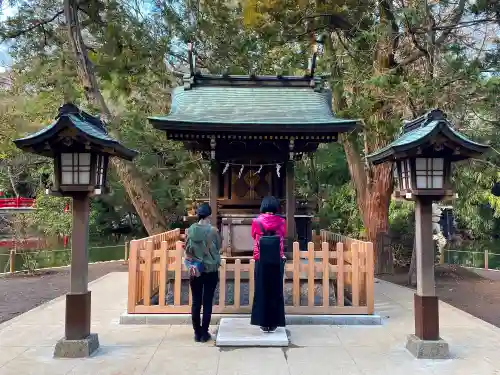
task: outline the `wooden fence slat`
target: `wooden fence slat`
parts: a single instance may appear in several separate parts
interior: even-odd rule
[[[144,286],[143,284],[144,290],[143,294],[144,296],[144,300],[143,304],[146,306],[150,306],[151,302],[151,295],[153,284],[153,278],[152,267],[153,257],[154,245],[152,241],[148,241],[146,245],[145,267],[144,268]]]
[[[344,279],[345,275],[344,268],[344,246],[342,242],[337,242],[336,246],[337,250],[337,292],[336,290],[337,298],[337,306],[344,306]]]
[[[249,279],[249,303],[252,304],[253,304],[255,285],[254,286],[255,279],[254,281],[255,264],[255,260],[253,259],[250,260]]]
[[[159,287],[159,306],[165,306],[166,294],[167,279],[168,271],[168,242],[163,240],[161,244],[160,263],[160,268],[159,272],[160,276]]]
[[[234,297],[234,304],[235,308],[239,308],[240,306],[240,299],[241,285],[240,287],[241,281],[241,268],[240,270],[241,264],[241,259],[236,259],[235,263],[234,282],[234,289],[233,293]]]
[[[352,269],[352,287],[351,285],[352,293],[352,305],[356,307],[359,306],[360,294],[360,278],[358,266],[359,266],[359,243],[351,243],[350,248],[352,255],[352,259],[351,263]]]
[[[314,247],[314,243],[310,242],[308,244],[308,276],[307,280],[308,286],[308,306],[313,308],[314,304],[314,300],[315,282],[314,278],[315,274],[315,270]]]
[[[293,306],[300,307],[300,260],[301,262],[300,255],[300,250],[298,242],[293,242],[293,279],[292,294]]]
[[[226,284],[226,261],[227,260],[223,259],[221,261],[221,265],[219,273],[219,301],[218,305],[221,309],[225,307]]]
[[[367,258],[366,267],[367,271],[366,275],[366,302],[369,315],[374,313],[374,252],[373,243],[368,242],[367,247]]]
[[[138,256],[138,252],[137,241],[134,240],[130,242],[130,248],[128,268],[128,296],[127,313],[134,313],[137,301],[137,290]]]
[[[329,260],[329,245],[327,242],[323,242],[322,247],[324,254],[322,261],[323,263],[323,288],[322,286],[323,294],[323,306],[328,308],[329,304],[329,297],[330,291],[329,286],[330,274],[329,265],[330,267]]]
[[[360,283],[359,281],[360,289],[360,304],[366,305],[367,301],[367,290],[366,286],[367,274],[368,270],[367,268],[367,264],[368,242],[363,242],[359,245],[362,250],[359,254],[360,254],[359,258],[360,262],[359,261],[358,267],[360,274]]]
[[[184,251],[183,246],[183,242],[177,240],[176,244],[175,265],[174,269],[175,273],[174,274],[175,281],[174,290],[174,305],[179,306],[181,303],[181,291],[182,275],[183,253]]]

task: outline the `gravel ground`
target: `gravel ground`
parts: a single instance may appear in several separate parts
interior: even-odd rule
[[[436,292],[439,299],[470,314],[494,325],[500,328],[500,280],[492,280],[484,278],[469,270],[456,265],[438,265],[435,270]],[[406,287],[407,275],[408,269],[396,269],[395,275],[385,275],[380,278]]]
[[[250,305],[249,296],[249,283],[243,280],[240,284],[240,306]],[[226,283],[226,288],[225,305],[229,306],[234,304],[234,281],[228,281]],[[189,280],[183,280],[181,284],[181,304],[184,305],[188,304],[189,298]],[[301,291],[300,306],[307,306],[308,297],[308,288],[307,281],[301,281],[300,287]],[[285,293],[285,306],[292,306],[292,281],[287,281],[285,284],[284,295]],[[323,302],[322,293],[322,282],[319,281],[315,283],[315,306],[321,306]],[[173,292],[174,286],[174,281],[168,283],[167,288],[166,304],[173,304],[174,302]],[[336,302],[335,291],[333,282],[330,282],[330,295],[329,302],[330,306],[335,306]],[[218,304],[220,283],[216,289],[215,298],[215,304]],[[154,304],[158,304],[155,297],[152,302]]]
[[[0,276],[0,323],[6,321],[35,307],[43,303],[65,294],[69,291],[70,277],[69,267],[54,269],[49,269],[41,271],[35,275],[31,276],[20,273],[9,275]],[[112,262],[89,264],[89,282],[97,279],[111,272],[120,272],[127,271],[127,266],[123,264],[123,261]]]

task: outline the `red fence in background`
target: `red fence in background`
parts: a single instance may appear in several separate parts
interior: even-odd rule
[[[5,249],[15,249],[19,250],[36,249],[44,248],[45,242],[43,239],[37,238],[31,238],[24,240],[18,241],[11,239],[0,239],[0,249],[4,248]]]
[[[29,208],[34,206],[35,200],[32,198],[25,198],[19,197],[17,198],[0,198],[0,209],[5,208]]]

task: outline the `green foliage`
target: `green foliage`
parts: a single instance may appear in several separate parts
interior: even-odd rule
[[[22,270],[27,272],[30,276],[31,275],[35,274],[37,268],[39,268],[39,264],[37,260],[37,258],[39,251],[23,251],[21,252],[22,262]]]
[[[343,185],[332,187],[319,212],[320,223],[320,227],[336,233],[342,233],[356,238],[363,234],[363,224],[356,203],[356,193],[351,183],[347,183]]]
[[[45,192],[40,192],[37,196],[35,207],[36,208],[29,216],[31,222],[36,228],[40,232],[49,237],[57,237],[71,234],[72,222],[72,216],[70,212],[63,212],[67,204],[71,205],[71,200],[68,198],[62,198],[46,195]]]

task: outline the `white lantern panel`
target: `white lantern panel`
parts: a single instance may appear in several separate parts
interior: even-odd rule
[[[421,158],[416,158],[415,161],[416,171],[426,171],[427,169],[427,160],[429,159]]]
[[[444,184],[444,158],[415,158],[416,173],[416,177],[417,189],[442,189]]]
[[[422,175],[417,175],[416,177],[416,181],[417,189],[423,189],[428,188],[427,183],[427,177],[426,175],[420,176]]]
[[[411,189],[411,181],[410,164],[409,160],[404,160],[402,163],[402,171],[401,176],[402,180],[401,182],[401,186],[402,190]]]
[[[444,159],[442,158],[434,158],[433,161],[433,171],[440,171],[442,172],[444,168]]]
[[[91,153],[61,153],[61,185],[87,185],[90,183]]]
[[[61,165],[64,166],[72,166],[73,164],[73,154],[71,153],[62,153],[61,156]]]
[[[78,184],[87,185],[90,183],[90,171],[79,171],[78,180]]]
[[[61,177],[61,184],[65,185],[69,185],[73,184],[73,170],[67,171],[62,170]]]
[[[104,158],[102,155],[98,155],[97,158],[96,172],[96,176],[95,180],[96,182],[96,186],[103,186],[104,170]]]
[[[443,187],[443,176],[438,176],[434,175],[432,178],[432,188],[437,189],[442,189]]]
[[[90,161],[91,157],[90,153],[79,153],[78,156],[78,164],[81,166],[90,166]]]

